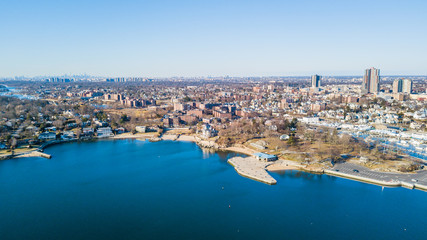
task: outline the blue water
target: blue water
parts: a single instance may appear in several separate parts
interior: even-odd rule
[[[238,175],[226,161],[231,155],[224,153],[214,154],[204,153],[195,143],[163,141],[154,143],[128,140],[62,144],[50,147],[45,152],[53,155],[53,159],[33,158],[0,161],[0,239],[274,239],[427,239],[427,192],[397,188],[386,188],[324,175],[316,175],[294,171],[272,174],[278,181],[277,185],[271,186],[247,179]]]
[[[4,92],[0,92],[0,96],[13,97],[15,97],[21,99],[37,100],[39,98],[34,96],[23,94],[25,95],[19,94],[20,90],[13,87],[9,87],[5,85],[2,86],[5,86],[8,91]]]

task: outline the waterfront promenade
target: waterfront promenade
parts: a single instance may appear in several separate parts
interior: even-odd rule
[[[333,168],[328,170],[324,170],[325,174],[332,175],[351,179],[375,184],[384,186],[395,187],[400,187],[400,186],[412,189],[415,188],[427,191],[427,171],[424,170],[418,171],[415,173],[395,173],[379,172],[373,171],[365,167],[358,165],[350,163],[337,163]]]
[[[411,189],[418,189],[427,191],[427,171],[423,170],[415,173],[398,173],[376,172],[362,166],[350,163],[339,163],[330,169],[324,169],[322,173],[330,175],[349,179],[388,187],[403,187]],[[228,161],[240,175],[260,182],[272,185],[276,184],[277,182],[273,177],[269,175],[268,171],[289,170],[306,170],[301,166],[297,166],[290,161],[280,160],[276,162],[263,162],[251,157],[234,157],[228,160]]]

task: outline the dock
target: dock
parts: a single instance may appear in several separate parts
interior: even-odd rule
[[[272,163],[264,162],[260,161],[252,157],[234,157],[230,159],[227,162],[235,168],[236,172],[242,176],[267,184],[272,185],[276,184],[278,182],[266,171],[266,167]]]

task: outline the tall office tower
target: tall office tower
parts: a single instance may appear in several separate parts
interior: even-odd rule
[[[408,79],[403,79],[402,88],[402,92],[410,94],[412,93],[412,89],[413,83],[412,85],[412,80]]]
[[[393,83],[393,93],[398,93],[402,92],[403,84],[403,80],[401,79],[395,79]]]
[[[311,78],[312,87],[314,88],[318,88],[320,87],[320,83],[321,77],[318,75],[313,75]]]
[[[380,71],[379,69],[371,68],[365,70],[365,74],[363,78],[362,87],[362,92],[365,93],[378,93],[379,89],[380,80],[380,76],[379,75]]]

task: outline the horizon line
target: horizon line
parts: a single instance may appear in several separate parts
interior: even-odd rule
[[[241,76],[221,75],[209,76],[211,75],[203,76],[144,76],[106,76],[82,74],[75,74],[69,75],[71,74],[55,75],[42,75],[24,76],[26,75],[16,76],[0,77],[1,80],[8,80],[6,79],[16,80],[13,78],[27,78],[31,79],[38,78],[50,78],[67,77],[76,78],[74,77],[103,78],[135,78],[156,79],[179,78],[189,79],[192,78],[280,78],[301,77],[299,78],[306,77],[310,77],[314,75],[318,75],[322,77],[363,77],[363,74],[357,75],[351,75],[353,74],[345,75],[334,75],[326,74],[327,75],[316,74],[316,73],[311,75],[258,75],[260,76],[253,75]],[[424,75],[420,74],[396,74],[394,75],[382,75],[379,77],[427,77],[427,74]]]

